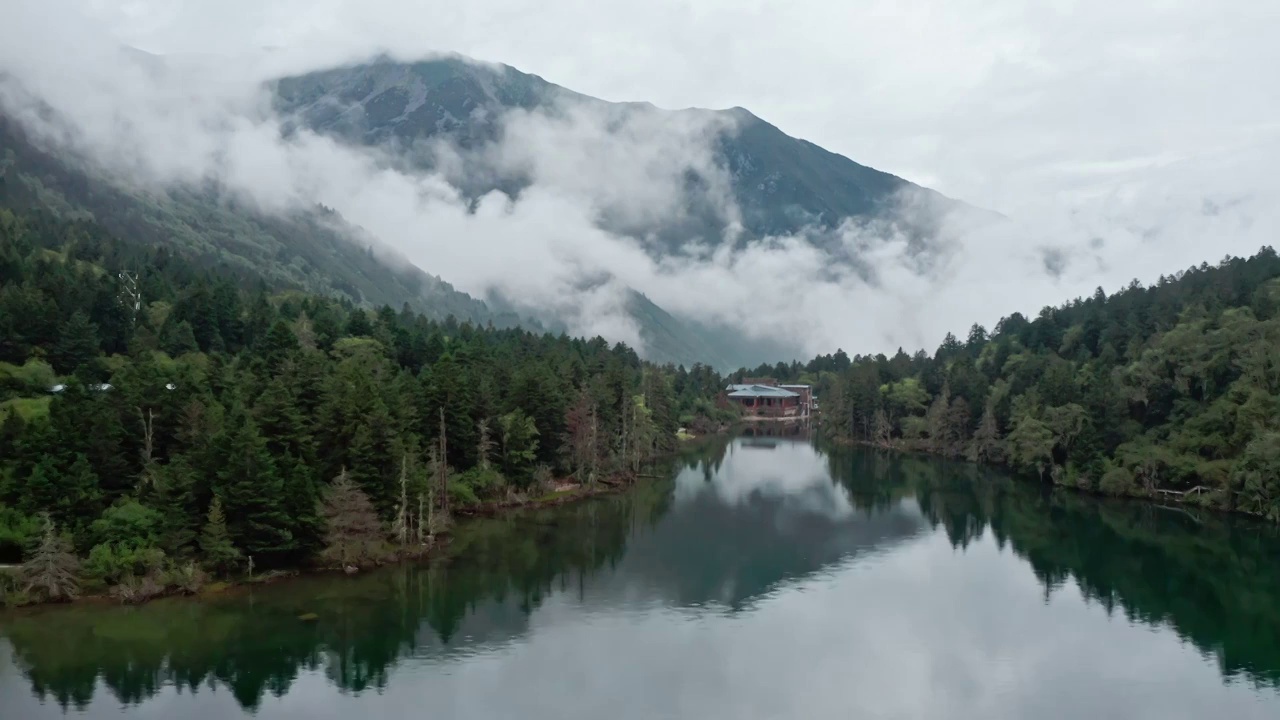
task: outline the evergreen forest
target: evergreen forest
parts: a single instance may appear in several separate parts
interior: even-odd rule
[[[84,593],[113,592],[126,602],[199,587],[207,578],[317,565],[352,569],[431,544],[458,511],[551,498],[565,488],[627,483],[651,460],[677,449],[679,428],[713,433],[734,418],[721,396],[725,384],[752,376],[812,384],[820,401],[820,429],[829,439],[1004,465],[1035,480],[1105,494],[1174,500],[1280,520],[1280,257],[1271,249],[1171,276],[1043,309],[1034,320],[1014,312],[989,331],[976,323],[963,340],[949,334],[937,351],[850,357],[843,352],[720,375],[708,366],[654,365],[623,344],[429,318],[408,307],[366,307],[270,281],[245,269],[153,244],[120,240],[92,221],[0,210],[0,564],[21,564],[20,572],[0,576],[0,590],[10,602],[69,599]]]
[[[1136,281],[1109,297],[1100,287],[1092,296],[1042,310],[1034,320],[1015,313],[1002,319],[991,332],[975,323],[963,340],[950,333],[932,355],[925,353],[849,357],[842,352],[816,358],[806,365],[763,366],[750,372],[816,383],[822,398],[824,432],[835,440],[914,450],[976,462],[1003,464],[1045,482],[1106,494],[1176,500],[1280,520],[1280,256],[1265,247],[1250,259],[1226,258],[1214,267],[1204,263],[1145,287]]]
[[[581,486],[625,482],[649,459],[675,449],[678,429],[726,415],[712,404],[723,378],[704,366],[687,370],[651,365],[623,344],[431,320],[407,308],[368,308],[275,285],[226,265],[201,265],[162,246],[122,242],[91,222],[0,211],[0,563],[24,563],[22,578],[10,592],[26,600],[53,600],[114,588],[125,601],[198,586],[205,574],[234,575],[314,563],[350,568],[378,560],[391,548],[426,545],[460,508],[545,497],[567,478]]]

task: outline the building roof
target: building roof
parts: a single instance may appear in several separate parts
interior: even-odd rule
[[[811,386],[807,384],[785,384],[778,386],[786,389],[792,389],[796,388],[805,389],[809,389]]]
[[[728,385],[728,397],[744,398],[745,397],[771,397],[775,398],[798,397],[798,393],[783,389],[778,387],[754,384],[755,385],[735,385]]]

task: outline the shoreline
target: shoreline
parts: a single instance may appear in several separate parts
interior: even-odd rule
[[[962,457],[951,457],[939,454],[928,449],[894,441],[888,446],[865,440],[824,438],[824,441],[841,447],[852,448],[856,447],[906,455],[919,455],[938,460],[959,462],[1004,471],[1020,483],[1029,480],[1054,489],[1060,489],[1100,498],[1135,501],[1149,503],[1154,506],[1173,509],[1192,508],[1213,512],[1228,517],[1240,517],[1258,521],[1269,522],[1264,515],[1235,508],[1224,508],[1206,502],[1188,501],[1190,497],[1204,498],[1206,494],[1199,486],[1187,491],[1155,490],[1150,494],[1112,494],[1093,488],[1041,479],[1022,473],[1003,463],[975,462]]]
[[[70,601],[38,602],[15,606],[0,605],[0,620],[5,614],[53,608],[92,605],[141,606],[154,601],[181,599],[195,600],[213,598],[241,593],[258,586],[272,585],[294,579],[331,574],[360,574],[399,564],[439,559],[441,555],[452,543],[451,529],[432,536],[428,544],[396,548],[385,560],[349,573],[338,567],[307,566],[270,570],[253,577],[211,580],[194,592],[166,591],[135,602],[127,602],[111,595],[109,591],[81,595]],[[635,487],[642,480],[650,480],[659,476],[625,471],[600,479],[590,486],[560,483],[558,489],[534,498],[490,501],[454,511],[454,521],[496,517],[507,513],[556,507],[621,492]],[[685,447],[718,436],[714,434],[680,438],[679,447]],[[0,565],[0,574],[20,572],[22,565]],[[653,458],[651,462],[673,454],[669,453]]]

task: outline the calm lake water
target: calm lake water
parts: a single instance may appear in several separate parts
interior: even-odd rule
[[[971,466],[850,451],[824,453],[803,440],[740,437],[692,451],[666,478],[621,496],[460,526],[451,561],[363,576],[307,578],[216,601],[164,601],[140,608],[71,606],[0,617],[0,719],[17,720],[82,715],[89,718],[486,718],[1160,718],[1280,718],[1280,541],[1269,526],[1164,508],[1057,493]]]

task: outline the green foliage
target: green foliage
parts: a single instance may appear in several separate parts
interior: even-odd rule
[[[121,547],[151,547],[157,544],[163,524],[163,518],[159,512],[132,499],[126,499],[108,508],[90,527],[92,538],[96,543]]]
[[[1054,446],[1054,438],[1052,430],[1042,421],[1027,413],[1015,419],[1013,428],[1008,437],[1010,459],[1019,467],[1025,470],[1034,470],[1042,479],[1052,460],[1052,453]]]
[[[452,506],[465,507],[479,504],[480,499],[475,487],[470,483],[475,482],[473,478],[455,477],[448,482],[448,489],[449,501]]]
[[[241,560],[241,554],[231,541],[227,527],[226,520],[220,499],[215,496],[208,511],[207,520],[200,535],[200,549],[206,566],[219,575],[225,575],[231,572]]]
[[[519,408],[502,416],[499,420],[501,463],[502,474],[522,484],[530,480],[538,456],[539,434],[534,418],[526,414]]]
[[[1118,466],[1112,466],[1103,473],[1099,485],[1099,490],[1110,495],[1123,496],[1134,494],[1137,490],[1132,473],[1124,467]]]
[[[225,264],[160,243],[118,241],[92,221],[65,221],[33,212],[0,222],[0,426],[0,555],[19,560],[42,512],[68,534],[98,583],[117,585],[123,600],[184,584],[164,576],[193,561],[223,576],[252,564],[260,569],[308,564],[326,545],[326,525],[320,510],[328,481],[344,470],[372,507],[373,521],[408,543],[448,524],[448,506],[487,502],[571,471],[574,461],[566,442],[576,400],[588,409],[584,453],[594,479],[604,478],[674,449],[679,417],[705,425],[723,422],[723,411],[713,405],[725,379],[706,365],[678,368],[647,365],[626,345],[507,329],[482,328],[444,313],[429,316],[289,290],[271,270],[248,263]],[[137,276],[140,310],[122,292],[122,272]],[[252,244],[264,236],[248,226],[240,237]],[[126,221],[113,207],[102,207],[115,221]]]
[[[56,368],[63,373],[70,373],[97,356],[99,343],[97,326],[89,320],[88,316],[83,311],[77,311],[59,328],[57,343],[52,347],[51,357]]]
[[[0,397],[7,393],[22,394],[43,394],[48,392],[58,381],[52,366],[40,359],[30,358],[20,366],[0,361]]]
[[[930,399],[927,391],[919,379],[914,377],[909,377],[881,388],[881,389],[891,416],[895,418],[909,417],[923,413]]]
[[[247,556],[256,556],[259,564],[273,562],[296,549],[290,520],[286,511],[285,483],[276,462],[256,424],[240,405],[230,415],[223,433],[213,440],[221,464],[215,475],[214,491],[223,504],[227,517],[229,536],[236,547]]]
[[[40,535],[41,525],[39,518],[23,514],[17,510],[0,504],[0,564],[18,562],[22,559],[25,548],[32,546]]]
[[[493,495],[497,491],[506,486],[507,482],[503,474],[494,468],[474,467],[454,477],[450,485],[451,500],[455,506],[463,506],[476,504],[481,496]]]
[[[104,586],[117,585],[129,577],[141,577],[161,572],[165,564],[165,555],[160,549],[153,547],[142,547],[121,543],[100,543],[91,549],[82,569],[86,579]]]
[[[37,398],[13,398],[0,403],[0,422],[4,421],[9,415],[14,415],[29,423],[47,418],[51,401],[51,397],[39,397]]]
[[[1243,454],[1236,462],[1232,472],[1234,481],[1240,489],[1245,504],[1243,509],[1262,515],[1274,521],[1280,521],[1280,432],[1270,432],[1259,436],[1249,443]]]
[[[896,442],[950,456],[962,449],[969,460],[1004,463],[1056,482],[1117,495],[1160,495],[1280,519],[1280,495],[1274,482],[1273,449],[1280,417],[1280,255],[1265,247],[1254,258],[1227,258],[1214,268],[1204,264],[1145,288],[1137,283],[1109,297],[1100,289],[1090,297],[1041,311],[1033,321],[1017,314],[1001,320],[993,332],[973,328],[966,343],[950,336],[931,358],[923,353],[855,357],[841,370],[836,356],[822,356],[803,366],[793,363],[779,379],[784,381],[818,373],[817,393],[824,398],[824,428],[838,438],[869,440],[885,446]],[[869,391],[877,380],[879,394]]]
[[[193,561],[188,563],[172,566],[164,576],[164,584],[176,587],[179,592],[190,595],[198,593],[207,581],[207,577],[203,569]]]

